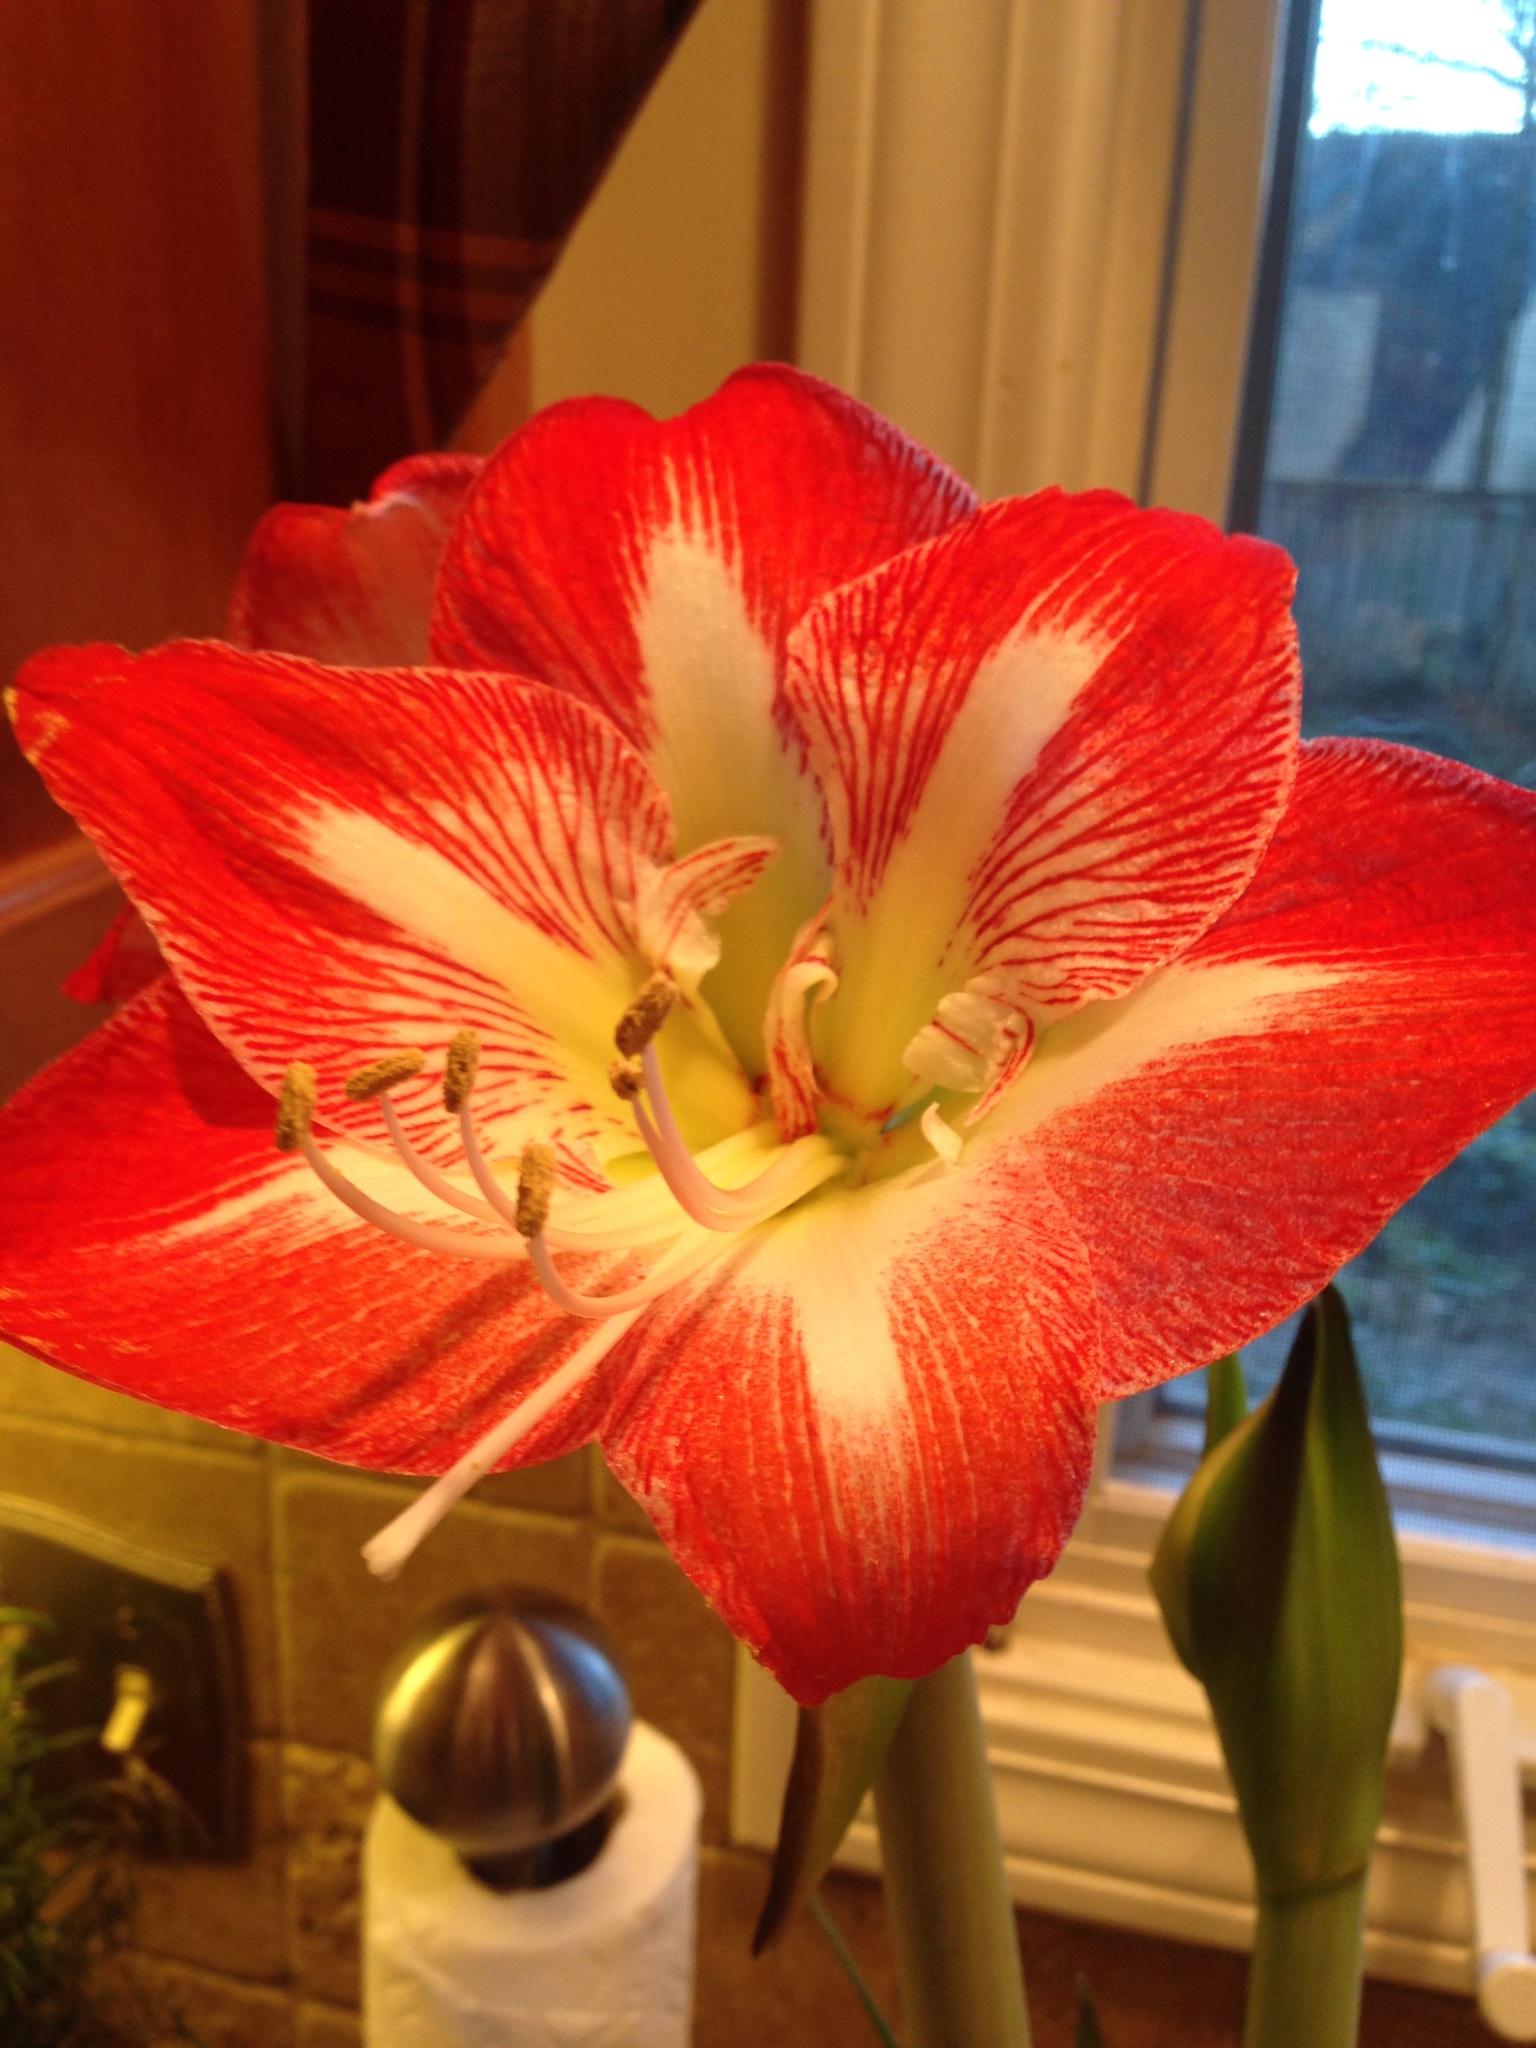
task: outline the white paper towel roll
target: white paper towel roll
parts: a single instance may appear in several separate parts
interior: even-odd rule
[[[677,1746],[644,1723],[635,1723],[619,1775],[625,1805],[601,1854],[585,1872],[546,1889],[495,1893],[472,1878],[448,1845],[410,1819],[387,1795],[377,1799],[364,1848],[364,2034],[367,2048],[686,2048],[690,2033],[701,1787],[691,1765]]]

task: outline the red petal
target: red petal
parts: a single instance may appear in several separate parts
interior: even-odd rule
[[[524,1263],[505,1267],[419,1253],[358,1220],[324,1191],[299,1156],[273,1149],[273,1102],[221,1049],[168,978],[163,978],[0,1110],[0,1328],[11,1342],[96,1382],[186,1413],[355,1464],[410,1471],[440,1471],[591,1333],[554,1310]],[[599,1409],[602,1372],[582,1396],[555,1413],[517,1450],[518,1463],[553,1456],[589,1437]],[[326,1147],[345,1165],[363,1157],[345,1144]],[[416,1214],[444,1213],[425,1201]]]
[[[996,1125],[1041,1162],[1088,1247],[1107,1326],[1107,1395],[1131,1392],[1241,1346],[1312,1296],[1433,1173],[1536,1083],[1536,797],[1449,762],[1370,742],[1325,741],[1307,748],[1291,805],[1250,888],[1186,959],[1121,1003],[1087,1012],[1050,1032]]]
[[[827,894],[821,808],[782,698],[784,639],[805,608],[826,591],[966,516],[975,501],[967,486],[868,409],[811,378],[779,366],[753,366],[680,418],[658,423],[634,406],[608,400],[576,401],[542,413],[493,456],[450,541],[438,585],[431,638],[435,658],[455,666],[504,667],[558,685],[602,709],[648,757],[673,804],[679,853],[737,834],[772,834],[784,847],[772,870],[722,925],[732,984],[717,997],[722,1025],[751,1069],[762,1071],[761,1024],[770,981],[798,928]]]
[[[87,1004],[125,1001],[165,972],[165,961],[157,942],[140,913],[130,905],[120,911],[91,955],[66,977],[61,988],[72,1000]]]
[[[655,548],[680,530],[717,558],[741,591],[747,618],[777,659],[794,622],[824,592],[966,516],[976,502],[968,486],[876,414],[820,381],[775,364],[738,371],[715,395],[675,419],[659,422],[628,402],[600,399],[572,401],[541,413],[493,455],[446,552],[432,626],[434,658],[456,667],[497,666],[555,683],[599,706],[640,747],[655,737],[656,716],[639,625]],[[771,829],[748,819],[737,829]]]
[[[136,660],[112,649],[58,650],[29,663],[18,685],[18,729],[59,798],[79,816],[157,933],[182,986],[245,1066],[271,1088],[294,1058],[319,1069],[323,1115],[369,1138],[379,1135],[376,1113],[340,1101],[347,1071],[402,1044],[439,1054],[456,1028],[473,1026],[485,1039],[477,1107],[509,1148],[534,1135],[560,1143],[591,1177],[598,1153],[635,1144],[606,1080],[614,1026],[649,967],[637,948],[638,893],[668,849],[669,822],[662,794],[613,729],[567,695],[502,676],[332,669],[280,655],[242,655],[212,643],[179,645]],[[399,1097],[406,1126],[429,1147],[448,1143],[450,1131],[433,1096],[437,1061]],[[722,1089],[694,1142],[721,1136],[752,1118],[745,1084],[716,1059]]]
[[[841,982],[818,1047],[830,1089],[869,1108],[886,1106],[904,1086],[902,1053],[947,993],[965,987],[1047,1021],[1090,1001],[1116,996],[1189,946],[1245,885],[1279,819],[1294,771],[1299,675],[1288,605],[1294,571],[1280,551],[1179,514],[1142,512],[1107,491],[1072,498],[1055,491],[983,508],[972,520],[823,600],[794,635],[787,687],[827,798],[837,868],[831,921]]]
[[[919,1676],[981,1638],[990,1624],[1010,1617],[1026,1587],[1051,1567],[1076,1518],[1091,1462],[1098,1360],[1097,1316],[1085,1257],[1043,1178],[1027,1161],[1012,1160],[994,1174],[945,1173],[919,1186],[820,1198],[748,1243],[727,1270],[663,1300],[628,1341],[632,1361],[602,1434],[608,1457],[690,1575],[733,1628],[798,1699],[809,1704],[873,1671]]]
[[[379,477],[369,502],[347,508],[279,503],[263,516],[247,545],[229,611],[228,638],[240,647],[291,652],[331,663],[367,666],[416,665],[427,659],[427,629],[433,582],[449,528],[484,463],[481,457],[451,453],[409,457]]]

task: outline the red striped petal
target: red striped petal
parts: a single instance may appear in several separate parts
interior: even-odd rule
[[[825,907],[797,933],[786,962],[771,987],[765,1027],[771,1100],[780,1137],[787,1142],[818,1130],[820,1087],[810,1041],[810,1013],[830,998],[838,979],[831,962],[832,944],[825,925]]]
[[[1120,1003],[1085,1012],[1047,1034],[1024,1080],[990,1126],[1041,1163],[1090,1250],[1096,1290],[1106,1313],[1107,1395],[1133,1391],[1241,1346],[1312,1296],[1429,1176],[1536,1083],[1536,797],[1448,762],[1370,742],[1326,741],[1306,748],[1293,800],[1250,888],[1185,959]]]
[[[247,544],[229,611],[227,634],[236,646],[294,653],[337,664],[367,666],[415,665],[425,662],[433,581],[450,525],[484,463],[477,455],[431,454],[407,458],[379,477],[368,502],[347,508],[281,503],[265,513]]]
[[[646,1506],[670,1548],[733,1629],[801,1702],[811,1703],[873,1671],[919,1676],[979,1639],[1053,1563],[1076,1517],[1091,1462],[1098,1370],[1097,1318],[1085,1256],[1041,1174],[1015,1157],[988,1174],[938,1173],[922,1184],[822,1197],[745,1245],[725,1274],[661,1302],[630,1338],[631,1365],[602,1433],[612,1467]]]
[[[140,913],[130,905],[119,912],[93,953],[66,977],[61,988],[71,999],[86,1004],[115,1003],[127,1000],[166,971],[163,954]]]
[[[667,964],[678,985],[691,997],[701,979],[720,960],[720,940],[704,921],[718,919],[742,893],[753,886],[780,850],[776,840],[759,836],[732,838],[708,844],[666,867],[651,870],[648,887],[642,884],[637,923],[639,945],[648,960]]]
[[[294,1058],[318,1068],[323,1114],[362,1136],[379,1136],[376,1111],[344,1104],[339,1088],[351,1069],[402,1044],[429,1052],[429,1069],[399,1092],[402,1117],[417,1140],[440,1152],[453,1139],[434,1094],[443,1049],[456,1029],[473,1027],[484,1041],[477,1110],[508,1155],[535,1136],[562,1146],[568,1166],[595,1180],[605,1156],[636,1144],[606,1081],[615,1023],[652,966],[639,948],[639,895],[669,851],[666,799],[612,727],[567,695],[504,676],[334,669],[279,655],[242,655],[212,644],[187,644],[135,659],[113,649],[61,650],[30,663],[18,685],[18,730],[57,796],[82,820],[152,926],[185,990],[248,1069],[271,1088]],[[690,1086],[677,1105],[697,1144],[752,1120],[746,1084],[718,1051],[699,1060],[687,1017],[678,1018],[663,1054],[689,1062]]]
[[[831,920],[841,981],[818,1047],[830,1088],[870,1109],[885,1109],[905,1086],[904,1049],[954,990],[1004,1002],[1043,1022],[1132,987],[1146,972],[1183,952],[1243,888],[1279,818],[1294,769],[1299,676],[1288,606],[1293,570],[1280,551],[1175,513],[1144,513],[1112,494],[1047,494],[984,508],[974,519],[823,600],[794,635],[787,687],[828,800],[837,871]]]

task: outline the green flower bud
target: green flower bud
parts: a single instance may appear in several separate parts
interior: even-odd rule
[[[1263,1898],[1297,1898],[1337,1885],[1366,1867],[1378,1822],[1387,1742],[1397,1700],[1402,1654],[1401,1589],[1395,1540],[1342,1299],[1332,1287],[1309,1308],[1274,1396],[1252,1414],[1234,1422],[1230,1375],[1213,1394],[1223,1408],[1211,1448],[1174,1511],[1153,1561],[1151,1580],[1177,1653],[1208,1692]]]

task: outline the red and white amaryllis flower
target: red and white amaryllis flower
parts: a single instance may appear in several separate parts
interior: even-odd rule
[[[352,514],[279,507],[252,542],[228,645],[58,650],[29,664],[14,697],[21,742],[119,874],[170,967],[0,1118],[0,1326],[26,1349],[107,1385],[360,1466],[452,1475],[381,1542],[385,1568],[480,1469],[546,1458],[593,1438],[728,1624],[807,1702],[872,1671],[920,1674],[979,1637],[1055,1559],[1081,1501],[1098,1405],[1240,1345],[1309,1297],[1423,1180],[1536,1081],[1536,799],[1456,766],[1373,743],[1299,744],[1289,564],[1276,549],[1100,492],[989,505],[866,409],[791,371],[755,368],[674,422],[596,400],[542,414],[485,464],[413,463]]]

